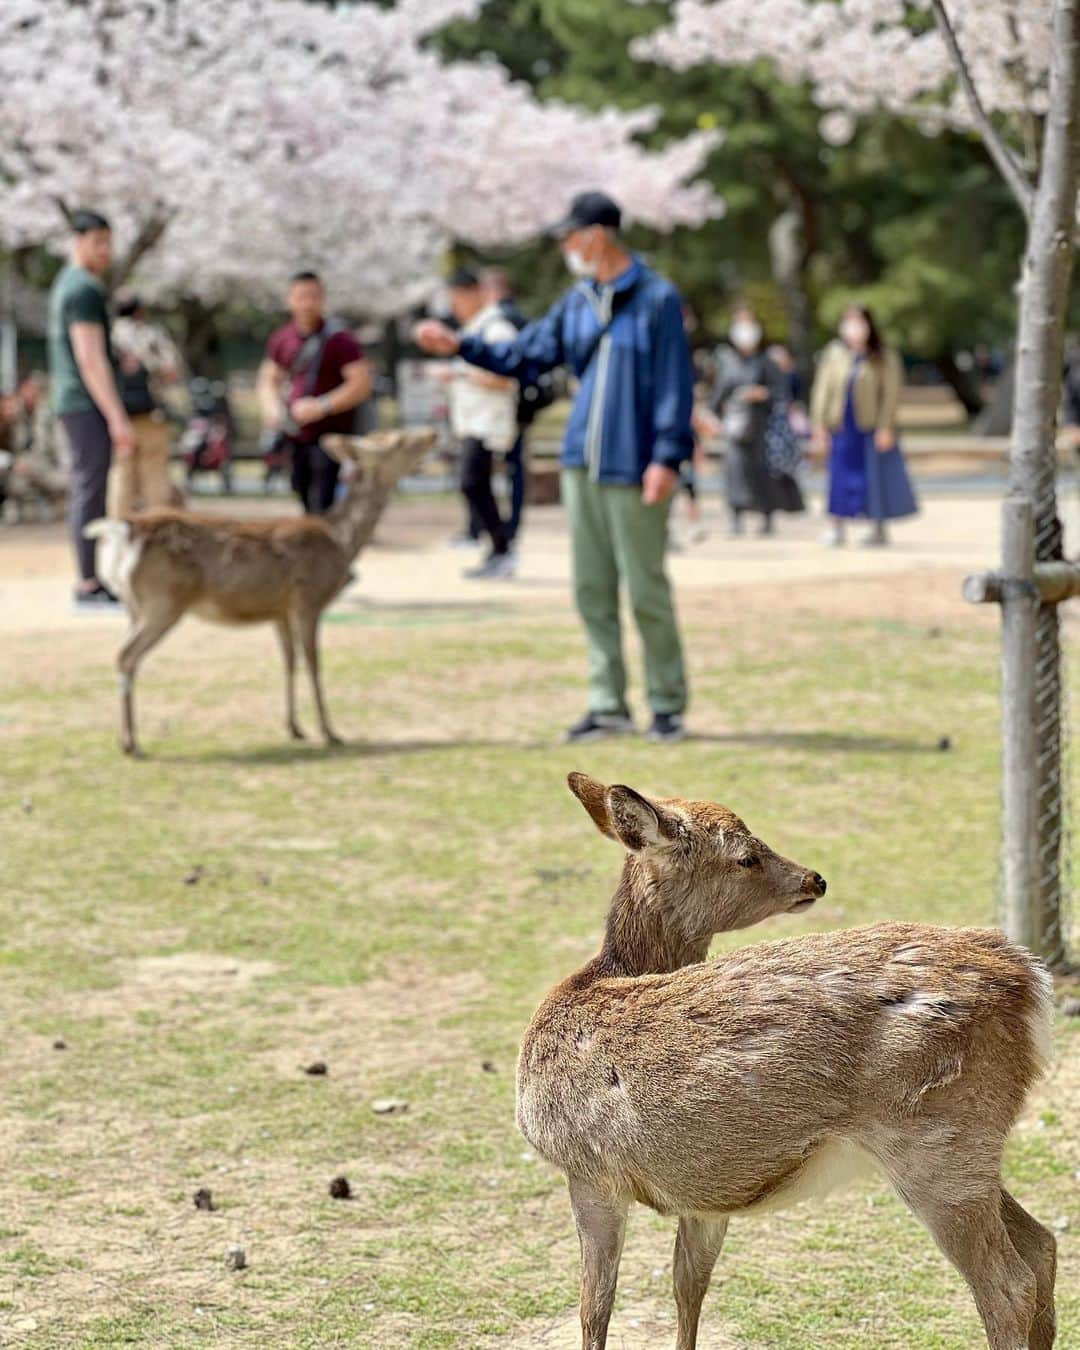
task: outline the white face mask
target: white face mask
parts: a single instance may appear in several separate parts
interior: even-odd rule
[[[729,332],[729,336],[734,346],[740,350],[748,351],[756,348],[760,343],[762,336],[762,329],[756,322],[749,320],[741,320],[732,324]]]
[[[869,327],[863,318],[852,317],[844,320],[840,327],[840,336],[849,346],[860,347],[866,344],[870,335]]]
[[[594,277],[596,272],[595,264],[587,261],[579,251],[568,249],[563,251],[563,257],[565,264],[572,275],[578,278],[586,279]]]

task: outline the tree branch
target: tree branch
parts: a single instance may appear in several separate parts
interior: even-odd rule
[[[63,199],[57,195],[53,195],[53,200],[64,219],[66,224],[70,227],[73,220],[73,214],[71,210]],[[31,166],[36,167],[31,159]]]
[[[1034,204],[1034,186],[1018,164],[985,109],[945,7],[944,0],[930,0],[939,31],[955,67],[970,108],[976,126],[987,150],[1022,209],[1026,218],[1031,220]]]
[[[114,289],[125,282],[138,263],[158,242],[169,225],[173,213],[167,212],[161,215],[152,217],[140,226],[134,239],[124,254],[116,260],[110,269],[109,282],[109,290]]]

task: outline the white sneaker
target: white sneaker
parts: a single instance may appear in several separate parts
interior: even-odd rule
[[[841,527],[834,525],[826,529],[819,537],[819,541],[825,548],[838,548],[843,546],[845,541],[844,537],[844,533]]]

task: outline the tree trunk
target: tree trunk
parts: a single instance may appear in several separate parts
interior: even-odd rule
[[[220,337],[217,331],[215,311],[193,297],[185,297],[178,306],[183,325],[182,355],[191,374],[210,378],[223,374],[220,356]]]
[[[1016,372],[1016,391],[1010,464],[1010,492],[1030,500],[1034,508],[1036,562],[1063,557],[1062,526],[1057,514],[1055,427],[1060,394],[1065,316],[1073,260],[1077,193],[1080,176],[1080,0],[1055,0],[1052,67],[1041,171],[1034,201],[1022,276]],[[1037,614],[1035,641],[1036,726],[1038,774],[1036,875],[1030,878],[1029,903],[1035,907],[1042,936],[1039,954],[1052,963],[1064,959],[1060,887],[1062,788],[1060,780],[1061,680],[1057,608],[1043,605]]]
[[[803,214],[794,202],[773,223],[769,230],[768,241],[772,273],[783,300],[788,322],[788,345],[798,371],[802,388],[808,391],[813,370],[813,353],[811,308],[805,280],[807,251]]]
[[[3,262],[0,266],[0,394],[14,394],[18,380],[18,331],[15,310],[13,269],[9,264]]]

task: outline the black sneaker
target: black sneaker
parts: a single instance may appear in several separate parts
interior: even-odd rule
[[[122,607],[121,602],[115,594],[99,582],[93,589],[88,591],[76,590],[73,602],[73,608],[76,613],[110,612]]]
[[[606,714],[589,712],[582,719],[567,730],[565,737],[567,743],[585,743],[606,737],[633,733],[634,725],[628,713]]]
[[[677,742],[685,737],[685,729],[681,715],[672,713],[656,713],[647,734],[648,739],[657,742]]]

